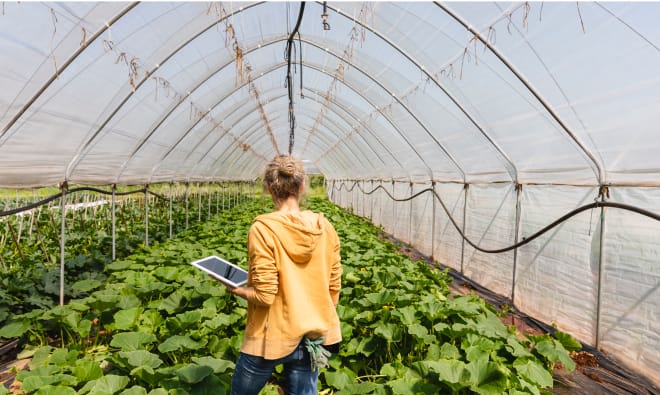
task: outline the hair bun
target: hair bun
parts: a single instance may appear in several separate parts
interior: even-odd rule
[[[290,161],[282,161],[278,169],[279,173],[286,176],[293,176],[295,173],[295,165],[292,161],[288,160]]]

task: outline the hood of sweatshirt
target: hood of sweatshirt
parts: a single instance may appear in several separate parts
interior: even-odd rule
[[[306,263],[311,259],[312,253],[315,249],[324,231],[324,227],[323,214],[307,210],[296,214],[284,214],[276,212],[262,215],[255,218],[254,222],[260,222],[270,229],[277,237],[280,241],[284,249],[293,262],[300,264]]]

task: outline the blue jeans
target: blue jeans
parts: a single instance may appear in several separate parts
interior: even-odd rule
[[[286,395],[317,395],[318,371],[312,370],[310,356],[302,341],[293,352],[287,356],[274,360],[267,360],[261,357],[240,353],[232,379],[230,395],[257,395],[266,384],[276,366],[280,364],[284,364],[284,374],[286,378]]]

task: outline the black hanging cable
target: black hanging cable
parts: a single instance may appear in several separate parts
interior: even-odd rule
[[[304,12],[305,2],[301,2],[298,18],[296,24],[287,41],[286,52],[287,69],[286,84],[288,90],[289,104],[289,122],[290,126],[289,143],[289,147],[288,151],[290,156],[292,153],[295,137],[295,121],[293,95],[294,97],[293,84],[291,73],[291,67],[292,59],[291,54],[294,44],[294,38],[300,26]],[[301,82],[302,80],[302,72],[301,74]],[[300,54],[302,60],[302,53],[301,55]]]
[[[302,49],[302,43],[300,34],[298,31],[298,38],[299,42],[298,46],[299,56],[300,78],[300,95],[301,99],[304,99],[303,88],[303,70]]]

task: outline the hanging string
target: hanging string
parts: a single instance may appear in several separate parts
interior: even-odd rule
[[[289,104],[289,122],[290,128],[288,154],[292,154],[295,137],[295,126],[294,103],[293,98],[294,94],[293,89],[293,83],[291,73],[291,67],[292,59],[291,55],[294,45],[294,37],[300,26],[304,12],[305,2],[301,2],[301,3],[297,22],[287,41],[285,60],[287,61],[287,66],[286,85],[288,90]]]

